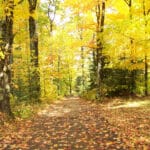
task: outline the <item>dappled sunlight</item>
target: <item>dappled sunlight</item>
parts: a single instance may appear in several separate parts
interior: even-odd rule
[[[78,97],[71,97],[71,99],[75,99],[75,100],[80,98]]]
[[[150,106],[150,101],[148,100],[144,101],[133,101],[121,103],[119,105],[115,106],[111,105],[113,106],[109,105],[108,107],[109,109],[113,109],[124,108],[135,108],[139,107]]]
[[[63,100],[78,100],[80,98],[78,97],[64,97]]]
[[[77,103],[74,104],[76,105],[72,105],[72,101],[75,101],[79,99],[78,97],[68,97],[70,98],[65,97],[60,100],[54,101],[53,104],[52,104],[48,106],[43,110],[42,110],[37,114],[41,116],[45,115],[43,116],[54,117],[60,117],[66,115],[64,114],[68,114],[72,111],[77,110],[75,109],[80,109],[79,106],[76,106]]]
[[[32,150],[36,149],[45,150],[143,150],[150,150],[150,60],[150,4],[150,0],[71,0],[0,0],[0,104],[0,150]]]
[[[42,116],[40,115],[44,116],[42,115],[50,117],[55,117],[64,116],[64,114],[66,114],[70,112],[72,110],[68,108],[64,108],[63,106],[58,106],[54,105],[48,109],[43,110],[38,113],[38,115]]]

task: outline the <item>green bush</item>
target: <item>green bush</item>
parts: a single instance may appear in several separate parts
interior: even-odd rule
[[[95,89],[97,88],[93,89],[82,94],[81,96],[85,98],[85,99],[92,100],[96,100],[97,96],[97,89]]]
[[[34,113],[34,111],[33,106],[29,105],[24,104],[26,103],[22,103],[18,105],[13,108],[13,112],[16,117],[23,118],[23,119],[30,118]]]

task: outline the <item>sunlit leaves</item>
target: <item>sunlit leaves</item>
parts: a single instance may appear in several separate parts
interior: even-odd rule
[[[1,50],[0,52],[0,60],[5,58],[5,56],[3,52]]]

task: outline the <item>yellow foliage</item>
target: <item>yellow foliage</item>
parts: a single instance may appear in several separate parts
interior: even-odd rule
[[[0,59],[4,59],[5,57],[4,53],[1,51],[0,52]]]

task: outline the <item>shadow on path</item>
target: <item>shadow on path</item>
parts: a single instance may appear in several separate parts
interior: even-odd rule
[[[0,138],[0,143],[4,143],[0,145],[0,149],[11,150],[26,150],[78,150],[125,150],[130,149],[123,142],[121,138],[115,132],[113,127],[109,123],[102,115],[101,111],[96,105],[78,98],[72,97],[74,98],[67,98],[50,105],[44,110],[43,110],[31,121],[27,121],[16,129],[12,134],[13,136],[6,137],[5,140]]]

